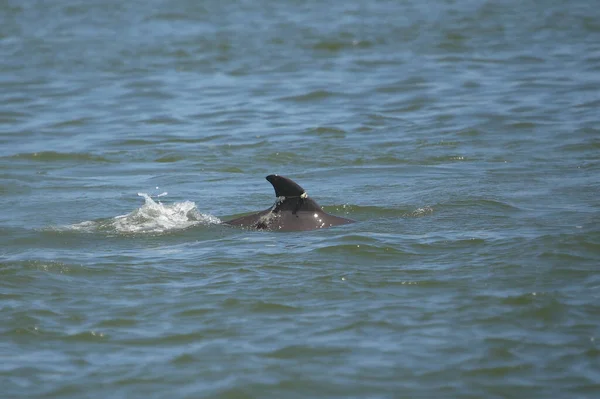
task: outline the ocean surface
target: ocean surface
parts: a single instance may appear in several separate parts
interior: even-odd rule
[[[600,398],[600,8],[597,0],[429,0],[299,1],[87,0],[0,0],[0,398]],[[295,179],[329,213],[357,220],[355,224],[309,232],[278,233],[230,228],[221,222],[272,206],[276,197],[265,176],[275,173]]]

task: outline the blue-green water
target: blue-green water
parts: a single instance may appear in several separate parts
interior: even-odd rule
[[[600,393],[600,12],[597,1],[266,1],[32,1],[0,0],[0,398],[435,398],[598,398]],[[269,207],[274,200],[273,188],[263,178],[273,172],[294,178],[329,212],[360,221],[355,224],[314,232],[282,233],[245,231],[220,225],[221,220]]]

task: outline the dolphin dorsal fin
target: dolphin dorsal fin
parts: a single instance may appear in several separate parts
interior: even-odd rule
[[[274,188],[276,197],[281,197],[292,198],[299,197],[306,198],[306,193],[304,189],[296,183],[290,179],[279,175],[274,174],[266,177],[266,180],[272,184]]]
[[[253,229],[275,231],[303,231],[314,230],[352,223],[353,220],[328,214],[311,198],[307,195],[303,188],[289,178],[273,174],[265,178],[273,185],[277,199],[272,207],[253,214],[239,217],[225,222],[225,224]]]
[[[277,175],[269,175],[266,178],[274,187],[277,200],[273,208],[274,213],[284,210],[291,210],[294,214],[299,211],[315,211],[322,212],[321,207],[313,200],[309,197],[303,188],[289,178]]]

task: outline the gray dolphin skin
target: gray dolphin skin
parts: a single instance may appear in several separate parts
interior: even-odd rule
[[[263,211],[224,222],[229,225],[261,230],[284,231],[306,231],[353,223],[353,220],[332,215],[325,213],[319,205],[306,194],[305,190],[292,180],[275,174],[265,177],[275,188],[276,202],[272,207]]]

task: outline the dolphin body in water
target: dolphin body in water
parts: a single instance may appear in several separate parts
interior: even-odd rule
[[[238,218],[224,222],[225,224],[253,229],[279,231],[306,231],[353,223],[354,220],[336,216],[325,213],[319,205],[309,197],[303,188],[289,178],[274,174],[265,177],[275,188],[276,202],[272,207],[263,211]]]

